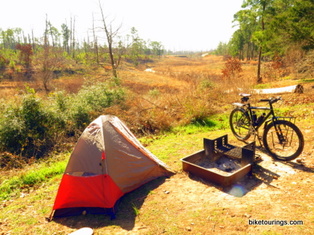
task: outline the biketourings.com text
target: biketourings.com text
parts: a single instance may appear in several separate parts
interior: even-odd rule
[[[291,221],[283,220],[263,220],[249,219],[248,224],[251,225],[278,225],[282,226],[293,225],[303,225],[303,221],[301,220],[289,220]]]

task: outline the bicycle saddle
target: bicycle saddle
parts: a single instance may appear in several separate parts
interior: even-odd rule
[[[250,97],[252,95],[250,94],[242,93],[238,94],[243,97]]]

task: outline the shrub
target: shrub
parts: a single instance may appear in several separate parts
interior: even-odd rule
[[[51,95],[48,100],[44,100],[38,97],[32,89],[28,89],[27,93],[23,96],[20,104],[8,105],[0,119],[0,151],[4,152],[6,151],[11,153],[29,158],[34,157],[38,158],[48,153],[54,146],[62,141],[68,136],[79,134],[88,124],[94,118],[102,113],[104,109],[114,104],[121,103],[124,99],[124,91],[116,87],[110,87],[102,82],[89,87],[85,86],[76,94],[66,96],[64,92],[58,92]]]
[[[69,128],[69,133],[75,133],[79,132],[84,128],[94,119],[98,116],[102,114],[104,109],[109,107],[115,104],[118,104],[124,101],[124,91],[118,87],[111,87],[105,83],[100,83],[89,86],[83,86],[81,90],[77,94],[70,96],[67,101],[68,107],[67,113],[68,113],[67,119],[71,125]]]
[[[13,108],[9,108],[9,110],[4,114],[4,118],[1,119],[0,126],[0,147],[2,151],[8,151],[12,153],[19,153],[24,145],[22,140],[26,139],[25,126],[25,124],[18,115],[17,109]]]
[[[237,77],[242,71],[241,63],[238,59],[234,58],[230,58],[226,61],[225,66],[222,70],[223,77],[227,79],[233,79]]]
[[[39,157],[45,154],[53,145],[52,132],[50,128],[52,123],[57,123],[52,113],[47,112],[42,106],[41,99],[34,94],[26,94],[23,98],[20,107],[9,107],[0,124],[0,149],[4,151],[8,151],[15,154],[20,154],[27,157]]]
[[[314,50],[311,50],[313,51],[309,51],[296,65],[296,69],[297,68],[299,75],[300,73],[301,78],[310,78],[314,76]]]
[[[100,83],[90,86],[83,86],[83,87],[79,92],[76,97],[79,102],[83,102],[84,103],[92,109],[98,110],[102,110],[104,108],[109,107],[114,104],[117,103],[124,101],[124,94],[123,90],[117,87],[111,87],[105,83]]]
[[[77,106],[71,118],[74,124],[75,131],[77,129],[83,129],[89,122],[90,124],[91,119],[88,112],[89,111],[88,108],[80,105],[78,106]]]
[[[26,162],[25,161],[22,157],[6,152],[0,154],[0,168],[3,169],[9,169],[18,168],[22,168]]]

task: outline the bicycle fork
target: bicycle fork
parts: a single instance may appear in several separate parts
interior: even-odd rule
[[[276,123],[276,121],[274,121],[274,125],[277,137],[280,145],[282,145],[284,147],[286,143],[287,145],[287,140],[286,136],[289,134],[287,133],[284,134],[282,129],[279,124],[278,126]],[[273,139],[273,143],[275,143],[274,141]],[[292,137],[291,140],[292,142]],[[292,134],[293,136],[293,133]],[[291,143],[290,144],[291,146]]]

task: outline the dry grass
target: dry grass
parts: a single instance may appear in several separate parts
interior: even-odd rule
[[[91,215],[65,218],[48,223],[45,219],[50,213],[61,176],[46,182],[40,187],[16,198],[1,203],[0,224],[0,234],[67,234],[85,226],[93,227],[95,234],[292,234],[312,234],[314,229],[313,198],[314,163],[313,158],[313,108],[314,98],[310,82],[305,87],[305,94],[298,95],[292,94],[284,96],[287,112],[299,116],[298,123],[305,136],[306,146],[299,162],[284,163],[272,160],[269,156],[263,155],[264,161],[254,171],[254,175],[246,179],[250,184],[245,195],[238,197],[228,190],[182,172],[180,159],[202,148],[202,138],[214,138],[229,133],[231,143],[241,145],[231,135],[229,129],[212,132],[201,132],[185,134],[149,135],[145,140],[148,149],[170,166],[177,173],[169,179],[157,179],[123,197],[118,207],[117,219],[112,221],[106,216],[95,216]],[[105,114],[116,114],[136,133],[155,133],[176,125],[189,123],[194,118],[204,118],[213,113],[228,113],[232,108],[230,104],[238,99],[237,91],[226,93],[224,91],[241,87],[249,91],[254,83],[255,67],[250,64],[242,64],[243,72],[238,79],[224,80],[220,77],[224,62],[221,57],[210,56],[200,59],[195,59],[172,57],[165,58],[151,65],[155,73],[144,72],[145,67],[137,70],[126,68],[120,72],[121,84],[128,89],[128,98],[124,106],[115,106],[107,109]],[[303,221],[303,225],[289,226],[272,225],[266,226],[249,225],[249,220],[294,220]],[[276,81],[274,86],[285,86],[298,81]],[[103,78],[107,74],[88,76],[84,80],[91,80],[99,77]],[[73,81],[66,79],[64,86],[70,88]]]
[[[194,120],[203,119],[217,112],[228,101],[223,93],[228,89],[233,89],[241,84],[243,86],[243,80],[236,82],[227,81],[222,79],[221,74],[221,70],[224,65],[222,57],[212,56],[196,59],[175,57],[167,57],[147,67],[152,68],[154,72],[143,72],[146,67],[140,69],[143,71],[135,70],[121,71],[122,85],[129,89],[130,95],[126,106],[122,115],[133,131],[139,130],[144,133],[150,132],[155,133],[163,129],[168,129],[174,126],[187,124]],[[107,112],[113,112],[122,116],[120,110],[112,110],[112,108]],[[133,127],[134,123],[137,126]]]
[[[220,112],[223,107],[236,99],[240,87],[242,92],[250,92],[255,83],[256,71],[256,65],[251,62],[242,62],[242,72],[237,74],[231,78],[226,78],[222,77],[222,71],[226,62],[222,57],[210,55],[209,56],[196,58],[185,58],[172,56],[168,56],[153,63],[138,67],[137,69],[130,67],[126,64],[122,66],[119,72],[119,76],[121,80],[121,85],[128,89],[128,95],[126,103],[121,106],[117,106],[109,108],[105,112],[109,114],[117,115],[129,125],[132,131],[138,134],[155,133],[169,129],[174,126],[187,124],[194,120],[202,119],[209,116],[214,113]],[[64,90],[68,93],[75,93],[80,89],[83,84],[92,84],[97,81],[101,80],[105,81],[110,78],[110,72],[101,69],[90,70],[90,74],[76,74],[60,78],[53,80],[50,86],[53,93],[56,90]],[[26,84],[23,82],[0,83],[6,88],[1,89],[0,97],[8,99],[18,93],[17,86],[21,91]],[[44,95],[48,95],[43,91],[40,81],[27,84]],[[287,81],[276,82],[281,86],[288,83]],[[145,68],[151,68],[155,72],[145,72]]]

